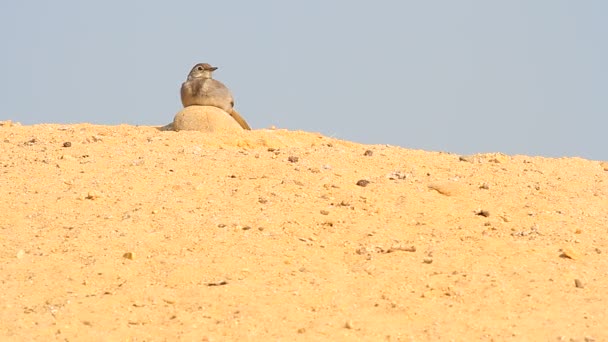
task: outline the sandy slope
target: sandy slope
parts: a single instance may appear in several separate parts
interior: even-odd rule
[[[16,340],[207,340],[300,341],[323,340],[413,341],[424,340],[608,340],[608,170],[608,164],[576,158],[553,159],[499,154],[468,156],[411,150],[383,145],[362,145],[304,132],[262,130],[233,135],[212,135],[195,132],[162,132],[152,127],[75,125],[18,126],[5,123],[0,127],[0,306],[0,338]]]

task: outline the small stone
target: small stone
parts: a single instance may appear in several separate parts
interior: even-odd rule
[[[561,252],[560,257],[564,258],[568,258],[574,260],[578,259],[578,254],[571,248],[567,247],[562,249],[562,254]]]
[[[360,179],[362,180],[357,181],[356,185],[363,187],[365,187],[371,182],[369,181],[364,179]]]
[[[364,156],[371,156],[373,155],[373,151],[371,150],[367,150],[364,152]]]
[[[123,254],[123,258],[127,259],[132,260],[135,258],[135,254],[132,252],[127,252]]]
[[[297,331],[298,334],[302,334],[306,332],[306,329],[304,328],[299,328]]]
[[[604,171],[608,171],[608,162],[600,162],[600,166],[602,167]]]
[[[387,253],[391,253],[397,251],[416,252],[416,248],[415,246],[411,246],[398,244],[390,247],[386,252]]]
[[[100,196],[99,192],[92,190],[93,191],[89,191],[86,197],[86,199],[93,200],[98,199]]]
[[[400,180],[407,179],[409,175],[410,174],[405,173],[401,171],[394,171],[387,175],[387,177],[388,179],[393,180]]]
[[[295,163],[299,161],[299,157],[297,156],[289,156],[288,159],[289,162]]]
[[[489,211],[481,209],[475,212],[476,215],[485,217],[489,217],[490,215]]]
[[[26,252],[23,250],[19,250],[16,255],[17,259],[23,259],[25,256]]]
[[[63,147],[67,147],[65,148],[70,147],[71,147],[72,143],[71,145],[71,142],[67,141],[69,142],[64,142],[63,145]]]
[[[223,280],[220,281],[207,283],[207,286],[211,287],[227,285],[228,283],[227,281]]]
[[[443,195],[448,196],[452,196],[456,195],[459,191],[459,186],[453,182],[442,182],[438,183],[432,183],[428,185],[428,189],[434,190]]]
[[[478,187],[481,189],[488,190],[490,188],[488,183],[483,183]]]
[[[574,279],[574,281],[576,288],[584,288],[584,286],[581,280],[579,279]]]
[[[425,257],[423,260],[423,263],[427,264],[431,264],[433,261],[433,259],[429,257]]]
[[[329,211],[325,210],[320,210],[320,213],[323,215],[328,215],[329,213]]]
[[[474,157],[470,156],[459,156],[459,161],[467,162],[472,163],[474,162]]]
[[[354,325],[352,321],[351,320],[347,320],[349,321],[346,321],[344,327],[347,329],[354,329]]]

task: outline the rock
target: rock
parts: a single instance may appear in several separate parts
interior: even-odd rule
[[[460,187],[456,184],[453,182],[439,182],[437,183],[432,183],[428,185],[428,189],[434,190],[443,195],[448,196],[453,196],[459,193],[460,191]]]
[[[566,247],[561,250],[561,252],[560,257],[564,258],[568,258],[574,260],[579,259],[579,255],[578,254],[574,249],[567,247]]]
[[[123,254],[123,258],[127,259],[132,260],[135,258],[135,254],[132,252],[127,252]]]
[[[189,106],[177,113],[174,119],[172,126],[173,130],[177,131],[186,130],[191,130],[205,132],[239,132],[243,131],[240,125],[226,112],[216,107],[208,106]]]

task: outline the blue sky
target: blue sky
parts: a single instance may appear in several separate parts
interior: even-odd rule
[[[237,109],[254,128],[275,127],[319,132],[329,136],[365,143],[398,145],[402,147],[463,154],[496,152],[554,157],[573,156],[608,161],[608,1],[527,0],[491,1],[312,1],[292,3],[283,1],[176,1],[172,2],[122,1],[58,1],[5,1],[0,4],[0,120],[13,120],[25,124],[87,122],[97,124],[165,125],[180,109],[179,89],[192,65],[205,61],[219,67],[214,76],[233,90]]]

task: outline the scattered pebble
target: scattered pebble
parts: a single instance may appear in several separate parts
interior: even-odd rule
[[[416,251],[416,247],[414,246],[410,246],[398,244],[399,245],[394,245],[389,248],[386,252],[387,253],[391,253],[397,251],[415,252]]]
[[[227,285],[228,283],[227,281],[223,280],[222,281],[214,282],[207,283],[207,286],[211,287],[216,286],[220,286]]]
[[[423,260],[423,263],[427,264],[431,264],[433,261],[433,259],[429,257],[425,257]]]
[[[93,200],[98,199],[100,197],[100,193],[98,191],[92,190],[93,191],[89,191],[86,197],[86,199]]]
[[[320,210],[320,213],[323,215],[328,215],[329,213],[329,211],[325,210]]]
[[[476,215],[485,217],[489,217],[490,215],[489,211],[481,209],[475,212]]]
[[[410,175],[404,172],[400,171],[394,171],[387,175],[387,177],[388,179],[393,180],[402,180],[408,178]]]
[[[356,185],[363,187],[365,187],[371,182],[369,181],[364,179],[360,179],[362,180],[357,181]]]
[[[25,256],[26,252],[23,250],[19,250],[16,255],[17,259],[23,259]]]
[[[478,187],[481,189],[488,190],[490,187],[488,183],[483,183]]]
[[[371,150],[367,150],[364,152],[364,156],[371,156],[373,155],[373,151]]]
[[[354,326],[352,321],[351,320],[347,320],[349,321],[346,321],[344,327],[347,329],[354,329]]]
[[[127,252],[123,254],[123,258],[130,259],[128,260],[133,260],[135,258],[135,254],[132,252]]]
[[[604,171],[608,171],[608,162],[600,162],[600,166],[602,167]]]
[[[451,196],[455,195],[458,191],[458,186],[452,182],[445,182],[441,183],[432,183],[428,185],[428,189],[434,190],[443,195],[447,196]]]
[[[574,281],[576,288],[584,288],[584,286],[581,280],[579,279],[574,279]]]
[[[289,162],[295,163],[299,161],[299,157],[297,156],[289,156],[288,159]]]
[[[63,147],[70,147],[72,146],[71,142],[67,141],[69,142],[64,142],[63,145]]]
[[[567,247],[562,249],[562,254],[561,252],[560,257],[564,258],[568,258],[574,260],[578,259],[578,254],[571,248]]]
[[[467,162],[472,163],[474,162],[474,157],[472,156],[459,156],[459,161]]]

